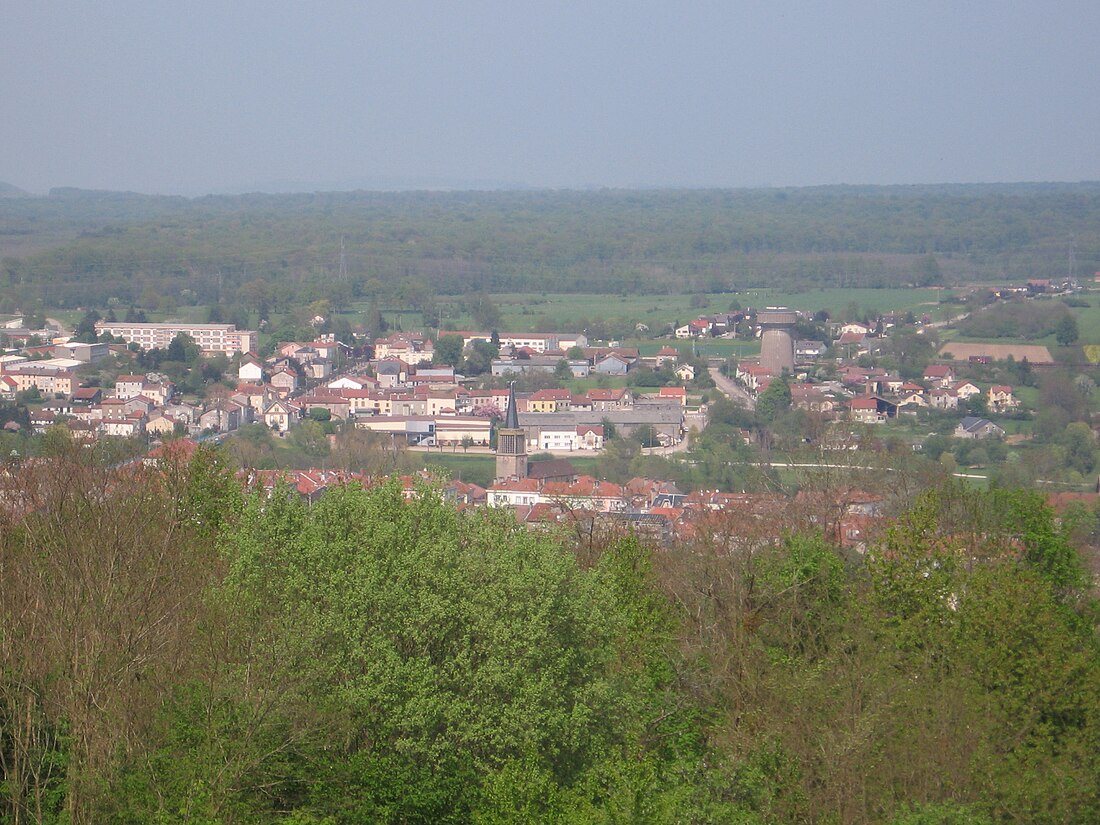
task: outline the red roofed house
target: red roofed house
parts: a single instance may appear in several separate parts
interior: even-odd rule
[[[954,384],[956,377],[953,366],[947,365],[929,365],[925,370],[923,374],[923,380],[930,383],[936,384],[945,389],[949,388]]]
[[[625,388],[605,389],[594,389],[589,390],[586,394],[587,398],[592,402],[592,410],[597,411],[604,411],[628,409],[632,409],[634,405],[634,399],[630,390]]]

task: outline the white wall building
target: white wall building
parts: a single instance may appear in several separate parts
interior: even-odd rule
[[[258,347],[258,335],[255,331],[237,330],[233,324],[215,324],[96,322],[97,334],[107,333],[115,337],[119,337],[128,343],[136,343],[144,350],[156,348],[165,349],[179,333],[190,335],[205,355],[223,353],[230,355],[255,351]]]

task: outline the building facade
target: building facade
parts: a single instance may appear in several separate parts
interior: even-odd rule
[[[99,322],[95,325],[97,334],[107,333],[115,337],[121,338],[128,343],[135,343],[144,350],[157,348],[165,350],[179,334],[184,333],[191,337],[204,354],[211,355],[222,353],[229,355],[254,351],[258,348],[258,335],[255,331],[239,330],[232,324],[208,324]]]

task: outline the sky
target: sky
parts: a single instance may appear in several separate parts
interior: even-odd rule
[[[195,195],[215,192],[424,187],[718,187],[1100,180],[1100,2],[934,1],[726,2],[485,2],[210,0],[120,2],[5,0],[0,8],[0,179],[38,194],[59,186]]]

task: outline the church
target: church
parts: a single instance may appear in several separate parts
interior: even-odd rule
[[[570,462],[564,459],[555,459],[539,461],[530,461],[527,451],[527,432],[520,424],[514,384],[509,387],[508,407],[503,424],[498,428],[495,455],[496,467],[495,484],[533,479],[539,482],[539,486],[548,482],[575,482],[579,474]]]

